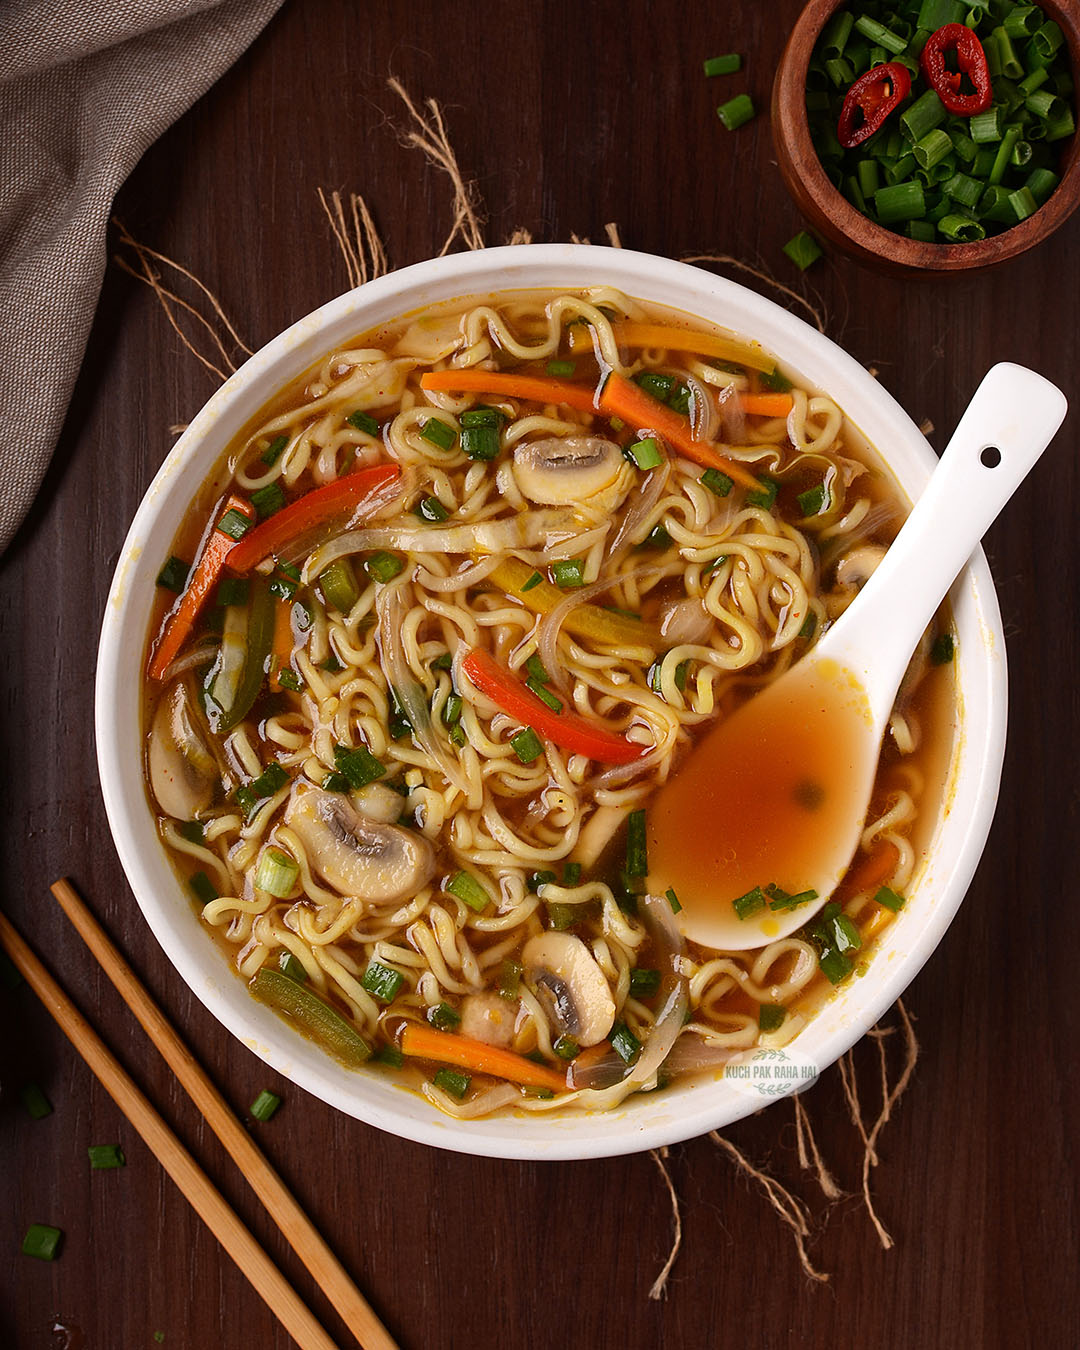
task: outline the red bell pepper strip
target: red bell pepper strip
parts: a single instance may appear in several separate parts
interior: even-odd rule
[[[305,532],[343,513],[351,513],[372,493],[401,476],[399,466],[391,464],[381,464],[352,472],[307,493],[266,520],[239,540],[228,555],[227,564],[232,573],[244,574],[268,556],[279,554],[285,546]]]
[[[507,713],[544,737],[572,753],[580,753],[600,763],[619,764],[629,763],[645,753],[645,748],[594,724],[565,706],[558,713],[549,707],[510,672],[502,667],[486,652],[473,648],[462,660],[462,669],[474,686]]]
[[[971,116],[985,111],[991,106],[993,97],[992,83],[985,51],[980,40],[973,30],[960,22],[941,26],[927,39],[920,56],[920,65],[925,77],[949,112],[963,116]],[[946,66],[946,53],[955,52],[956,70]],[[965,75],[974,89],[971,93],[961,93]]]
[[[221,520],[232,510],[249,519],[255,518],[255,509],[242,498],[232,495],[227,500],[191,574],[190,579],[177,607],[169,618],[160,638],[149,667],[149,676],[160,681],[189,635],[204,604],[217,582],[227,559],[236,545],[235,538],[219,529]]]
[[[873,67],[855,80],[845,95],[838,122],[837,137],[843,148],[854,148],[877,132],[892,113],[909,94],[911,85],[911,73],[899,62],[890,62]]]

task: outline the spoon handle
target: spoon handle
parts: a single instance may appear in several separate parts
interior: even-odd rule
[[[854,667],[862,678],[875,715],[886,716],[917,639],[981,539],[1045,449],[1064,418],[1068,405],[1063,392],[1039,374],[1013,363],[999,363],[986,374],[956,428],[929,483],[882,562],[847,611],[842,622],[823,638],[830,656]]]

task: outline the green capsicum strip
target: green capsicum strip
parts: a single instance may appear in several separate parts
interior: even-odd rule
[[[354,1067],[370,1059],[371,1048],[366,1040],[333,1008],[304,986],[278,970],[263,966],[250,984],[252,995],[296,1023],[300,1029],[328,1050],[347,1066]]]
[[[226,612],[221,649],[206,679],[206,713],[212,730],[217,734],[225,733],[239,723],[248,713],[263,685],[274,632],[274,600],[268,580],[261,577],[251,583],[248,607],[229,606]]]

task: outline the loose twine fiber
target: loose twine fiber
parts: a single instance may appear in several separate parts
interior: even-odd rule
[[[186,349],[220,382],[237,369],[236,354],[252,355],[211,290],[191,271],[134,239],[119,221],[114,219],[122,251],[114,257],[117,265],[152,288],[168,320]],[[880,1136],[912,1077],[919,1053],[912,1018],[901,999],[895,1004],[897,1023],[872,1027],[867,1037],[877,1048],[880,1104],[869,1126],[860,1097],[854,1047],[836,1063],[848,1115],[862,1148],[861,1201],[883,1250],[895,1244],[876,1211],[870,1189],[870,1170],[878,1165]],[[797,1167],[815,1179],[826,1203],[816,1217],[809,1204],[715,1130],[708,1136],[748,1182],[754,1182],[782,1223],[790,1230],[803,1272],[811,1281],[825,1283],[831,1277],[812,1264],[807,1245],[824,1226],[831,1209],[846,1196],[821,1155],[802,1095],[792,1095]],[[451,227],[440,250],[441,257],[459,243],[469,251],[484,248],[485,211],[476,184],[462,175],[439,103],[428,98],[420,108],[397,79],[389,79],[389,87],[404,103],[409,119],[400,130],[401,143],[417,150],[449,178],[453,193]],[[390,271],[386,249],[364,197],[319,188],[318,198],[343,259],[350,288],[354,288]],[[778,282],[763,265],[754,266],[727,254],[688,254],[682,262],[722,266],[750,276],[808,314],[820,331],[825,332],[826,318],[819,295],[812,299]],[[670,1251],[647,1295],[654,1301],[664,1296],[682,1244],[682,1206],[671,1173],[672,1149],[665,1147],[649,1152],[670,1198],[673,1230]],[[899,1033],[902,1059],[897,1078],[890,1079],[888,1041]],[[604,226],[609,246],[623,247],[617,223]],[[512,232],[508,244],[532,243],[532,233],[521,227]],[[193,299],[184,299],[174,287],[186,285]],[[166,270],[177,275],[171,286],[164,281]],[[571,234],[571,243],[588,243],[587,239]]]

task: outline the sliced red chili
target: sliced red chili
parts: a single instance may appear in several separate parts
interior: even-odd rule
[[[946,109],[953,114],[971,116],[987,110],[991,106],[993,95],[990,73],[984,48],[978,36],[964,24],[954,23],[940,27],[927,39],[920,57],[920,64],[925,78],[938,95]],[[955,53],[955,70],[947,64],[947,54]],[[970,82],[971,92],[964,92],[964,77]]]
[[[910,92],[911,76],[907,68],[897,62],[889,62],[872,68],[857,79],[848,90],[843,103],[838,123],[838,138],[843,148],[853,148],[869,138],[878,130]]]

